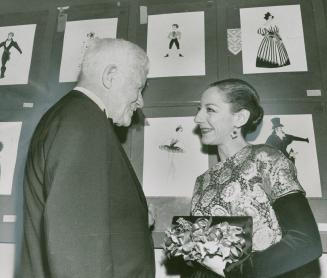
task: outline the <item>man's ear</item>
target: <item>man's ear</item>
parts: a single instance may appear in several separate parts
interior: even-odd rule
[[[234,126],[239,128],[245,125],[247,122],[250,116],[250,112],[246,109],[241,109],[241,110],[235,113],[234,114]]]
[[[112,85],[114,79],[117,73],[117,69],[118,70],[116,65],[111,64],[107,66],[106,66],[103,72],[102,77],[102,82],[104,87],[108,89],[110,89]]]

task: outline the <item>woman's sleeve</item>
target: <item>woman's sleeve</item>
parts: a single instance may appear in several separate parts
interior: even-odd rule
[[[263,188],[270,199],[271,203],[273,203],[280,198],[289,194],[293,193],[300,192],[305,196],[305,192],[302,187],[298,180],[297,175],[297,171],[292,161],[279,151],[275,151],[271,154],[271,158],[266,162],[268,166],[266,168],[263,172]]]
[[[305,192],[298,181],[294,164],[280,152],[273,152],[268,162],[264,161],[268,166],[263,174],[264,178],[263,187],[271,202],[282,231],[282,238],[279,242],[260,252],[254,252],[242,262],[235,263],[226,267],[226,277],[260,278],[269,277],[273,277],[293,270],[321,256],[322,250],[319,232],[315,220],[308,202],[305,196]]]
[[[321,242],[319,232],[313,215],[307,200],[303,194],[299,193],[293,193],[280,198],[273,205],[281,227],[283,235],[281,241],[262,251],[258,252],[254,252],[242,262],[238,262],[227,266],[225,270],[226,277],[258,278],[273,277],[293,270],[321,256],[322,252]]]

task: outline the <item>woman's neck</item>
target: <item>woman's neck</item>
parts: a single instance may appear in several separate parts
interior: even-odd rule
[[[218,150],[218,153],[221,161],[225,161],[228,158],[232,156],[239,151],[249,144],[244,138],[239,138],[241,139],[236,139],[223,144],[217,146]]]

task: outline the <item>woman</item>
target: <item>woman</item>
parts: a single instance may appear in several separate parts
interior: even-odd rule
[[[217,145],[220,161],[214,166],[197,178],[192,201],[191,215],[200,216],[233,216],[248,215],[253,217],[253,252],[245,260],[232,264],[227,264],[218,256],[203,261],[204,269],[199,268],[194,272],[193,277],[217,277],[217,274],[228,277],[241,277],[256,278],[275,277],[295,269],[319,257],[322,252],[320,237],[316,224],[304,192],[297,179],[294,165],[279,150],[267,145],[250,145],[245,139],[245,134],[254,131],[263,118],[263,110],[259,103],[259,98],[254,88],[244,81],[235,79],[229,79],[212,83],[202,96],[200,108],[195,118],[195,122],[200,126],[202,143],[208,145]]]
[[[274,16],[269,12],[267,12],[264,17],[266,21],[264,25],[258,29],[257,33],[263,37],[258,50],[257,55],[256,63],[256,67],[269,68],[275,68],[282,67],[290,65],[290,60],[288,54],[281,37],[279,33],[279,28],[274,22]]]

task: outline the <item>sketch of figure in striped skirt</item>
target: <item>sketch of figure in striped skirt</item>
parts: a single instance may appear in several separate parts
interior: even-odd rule
[[[263,37],[258,50],[257,54],[256,63],[256,67],[267,68],[275,68],[282,67],[290,65],[290,60],[286,49],[282,39],[279,34],[279,30],[278,26],[273,23],[275,17],[268,11],[263,18],[267,21],[263,26],[258,29],[257,33],[263,36]]]

